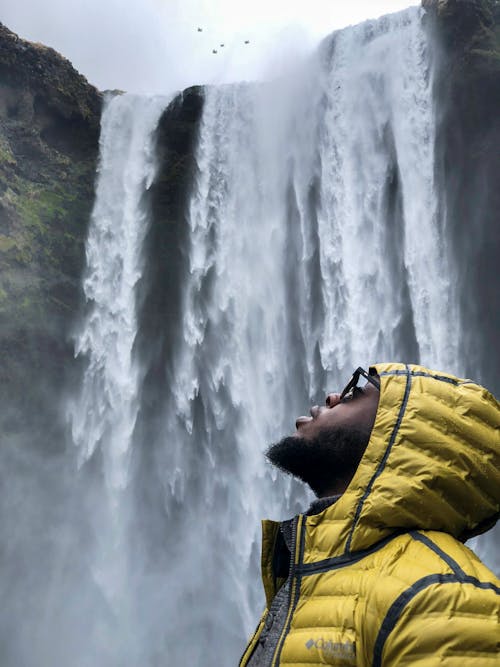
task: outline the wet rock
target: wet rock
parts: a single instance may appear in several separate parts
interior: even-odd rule
[[[500,322],[500,303],[497,274],[500,240],[498,234],[498,211],[500,207],[500,192],[497,183],[500,166],[500,118],[498,112],[500,105],[500,3],[490,0],[423,0],[423,6],[427,9],[436,66],[435,89],[436,106],[439,111],[437,142],[438,186],[445,194],[448,235],[453,243],[459,277],[464,336],[462,342],[462,352],[467,374],[473,378],[481,377],[483,382],[496,393],[500,392],[500,356],[497,351]]]
[[[152,220],[144,245],[145,266],[139,291],[142,296],[138,316],[138,329],[136,348],[144,368],[145,378],[142,387],[142,406],[137,425],[142,430],[144,442],[154,437],[148,430],[158,417],[163,406],[162,397],[166,393],[176,351],[176,341],[181,332],[182,312],[182,287],[188,277],[189,235],[188,213],[189,197],[196,172],[195,153],[204,98],[203,87],[191,87],[176,97],[161,116],[157,131],[158,158],[159,162],[158,173],[150,192]]]
[[[51,433],[57,422],[56,399],[73,355],[69,332],[82,295],[80,286],[85,254],[84,246],[92,203],[97,158],[102,95],[72,67],[71,63],[52,49],[25,41],[0,24],[0,340],[1,366],[0,399],[2,406],[0,429],[6,436],[22,423],[25,429],[30,421]]]

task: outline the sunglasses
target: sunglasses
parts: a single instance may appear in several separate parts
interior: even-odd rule
[[[362,368],[358,367],[354,372],[350,380],[341,393],[340,400],[342,400],[347,396],[353,395],[354,391],[357,387],[360,377],[361,376],[374,386],[380,391],[380,384],[375,378]]]

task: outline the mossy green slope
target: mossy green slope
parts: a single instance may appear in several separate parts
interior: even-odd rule
[[[0,368],[0,397],[4,406],[2,423],[4,436],[16,421],[7,417],[15,408],[31,406],[29,414],[43,414],[51,387],[62,386],[65,362],[73,354],[69,333],[80,298],[80,284],[84,261],[84,246],[93,199],[102,96],[61,56],[52,49],[24,41],[0,24],[0,351],[2,360]],[[41,391],[31,374],[46,376],[48,391]]]

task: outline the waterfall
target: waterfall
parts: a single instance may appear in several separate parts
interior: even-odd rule
[[[132,351],[137,328],[135,301],[135,287],[141,275],[141,251],[147,223],[147,212],[142,203],[143,193],[151,186],[155,173],[153,133],[167,101],[161,98],[144,98],[126,95],[109,99],[103,113],[100,147],[100,163],[95,202],[87,245],[87,269],[83,287],[86,300],[90,307],[76,344],[76,355],[88,355],[88,364],[84,376],[81,395],[72,412],[73,437],[80,450],[80,463],[90,459],[98,446],[105,444],[101,451],[106,460],[104,468],[109,489],[114,493],[127,486],[129,449],[136,418],[139,370],[134,362]]]
[[[100,158],[95,200],[86,248],[87,266],[83,286],[87,309],[75,346],[75,355],[84,357],[86,364],[80,394],[70,402],[68,408],[74,442],[78,448],[79,467],[87,466],[97,457],[101,462],[102,488],[91,487],[99,496],[99,503],[94,520],[97,535],[90,559],[93,579],[105,601],[108,610],[118,618],[117,625],[124,635],[130,633],[134,623],[134,614],[128,588],[128,490],[132,452],[132,441],[139,405],[138,394],[142,374],[134,357],[134,343],[137,331],[136,288],[142,273],[142,246],[149,222],[149,211],[144,197],[156,174],[155,132],[159,118],[169,100],[162,97],[142,97],[131,95],[120,95],[106,99],[103,113],[100,142]],[[116,637],[110,645],[117,641],[130,650],[130,639]],[[109,651],[108,661],[116,659],[121,664],[120,651]]]
[[[81,469],[103,480],[85,501],[92,510],[96,537],[86,560],[110,618],[111,636],[96,622],[83,654],[74,664],[91,664],[86,657],[98,655],[100,664],[126,666],[162,664],[225,667],[235,665],[264,603],[259,580],[260,517],[284,518],[306,507],[311,496],[299,483],[281,477],[263,462],[265,446],[292,431],[295,417],[345,383],[354,368],[374,361],[409,360],[460,374],[458,295],[434,160],[435,124],[432,68],[420,10],[416,8],[334,33],[292,76],[265,83],[207,88],[196,154],[196,173],[185,216],[189,234],[179,334],[171,344],[172,367],[151,438],[141,440],[137,433],[144,373],[134,351],[138,325],[137,307],[148,218],[147,192],[155,177],[154,132],[166,99],[119,96],[107,102],[102,123],[100,171],[87,249],[88,265],[83,289],[89,306],[76,342],[76,352],[86,360],[81,394],[70,403],[70,416]],[[144,513],[140,493],[154,499]]]
[[[431,74],[425,37],[421,28],[418,9],[342,31],[324,51],[328,66],[323,81],[324,98],[320,113],[319,176],[321,185],[318,235],[325,315],[320,342],[323,368],[346,371],[361,359],[388,359],[405,357],[404,341],[411,342],[412,353],[425,365],[458,371],[458,316],[453,276],[443,233],[443,220],[438,217],[439,196],[434,181],[434,151],[435,129]],[[397,331],[402,324],[404,335]]]
[[[155,468],[162,471],[167,511],[173,534],[165,590],[172,591],[172,605],[166,604],[166,647],[171,664],[234,665],[263,603],[257,571],[261,516],[286,517],[307,504],[307,494],[296,485],[278,478],[263,462],[265,445],[292,431],[294,418],[314,402],[323,402],[327,389],[343,386],[354,368],[374,360],[408,359],[459,373],[457,295],[434,172],[435,119],[431,65],[418,8],[341,31],[325,41],[315,56],[290,78],[260,84],[214,87],[207,90],[197,153],[197,177],[188,208],[190,239],[188,277],[184,286],[182,332],[176,348],[169,395],[165,397]],[[187,626],[196,629],[196,641],[178,643]]]

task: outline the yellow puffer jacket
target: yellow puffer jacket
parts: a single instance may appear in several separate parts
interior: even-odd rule
[[[370,441],[355,476],[343,496],[334,504],[316,516],[299,515],[295,521],[295,547],[292,554],[290,596],[288,618],[273,659],[272,666],[307,667],[322,665],[369,667],[500,667],[500,582],[460,540],[483,531],[497,520],[500,508],[500,405],[491,394],[475,383],[414,365],[381,364],[374,366],[382,381],[379,406]],[[268,608],[282,581],[273,574],[273,551],[280,524],[263,521],[262,573]],[[267,610],[239,665],[246,666],[266,620]]]

